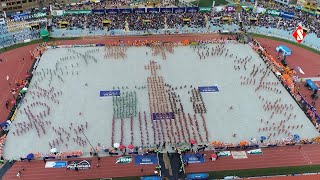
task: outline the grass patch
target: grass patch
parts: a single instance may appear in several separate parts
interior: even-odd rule
[[[287,175],[303,173],[312,173],[319,172],[320,170],[320,165],[313,165],[309,166],[302,166],[284,167],[264,168],[255,169],[235,170],[221,171],[213,172],[209,172],[210,177],[215,178],[219,178],[217,179],[223,178],[226,176],[237,176],[242,178],[247,177],[267,176],[282,175]]]
[[[226,4],[230,3],[225,0],[215,0],[215,2],[214,6],[215,6],[228,5]]]
[[[288,40],[275,37],[269,36],[258,34],[253,33],[249,33],[250,35],[254,37],[258,37],[263,38],[270,39],[278,41],[284,42],[300,47],[312,52],[313,52],[320,55],[320,51],[317,50],[308,46],[294,42]]]

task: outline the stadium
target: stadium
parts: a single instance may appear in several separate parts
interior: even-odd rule
[[[0,17],[0,93],[0,106],[1,130],[0,143],[1,165],[0,179],[173,179],[314,179],[318,178],[320,163],[319,105],[318,94],[320,47],[320,26],[318,1],[210,1],[206,0],[192,1],[119,1],[96,0],[92,1],[80,1],[39,3],[36,9],[23,8],[18,12],[10,11],[11,4],[1,3],[3,13]]]

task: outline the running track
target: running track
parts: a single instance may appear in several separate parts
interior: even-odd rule
[[[320,164],[320,145],[306,145],[299,151],[296,146],[291,146],[266,149],[263,149],[263,155],[249,155],[247,159],[235,160],[230,157],[221,158],[215,162],[209,162],[202,164],[191,164],[186,169],[186,173],[194,172],[213,171],[237,169],[264,168],[269,167],[292,166],[315,164]],[[101,158],[100,167],[96,167],[97,162],[96,157],[92,159],[93,168],[89,170],[83,170],[78,172],[70,171],[63,169],[45,169],[43,161],[34,161],[30,163],[26,162],[17,162],[5,175],[2,179],[17,179],[16,175],[23,165],[25,169],[22,173],[22,179],[80,179],[106,177],[116,177],[135,176],[148,175],[153,174],[154,166],[143,166],[144,170],[141,174],[141,166],[134,166],[133,164],[121,165],[115,164],[115,157],[109,157],[107,158]],[[31,67],[30,50],[34,49],[35,45],[20,48],[1,54],[0,58],[6,60],[0,64],[0,95],[0,120],[4,121],[8,113],[4,104],[11,96],[8,91],[10,90],[8,83],[5,79],[6,75],[10,75],[12,84],[13,84],[15,79],[24,78],[26,71]],[[316,54],[295,46],[273,40],[257,38],[262,45],[266,45],[268,50],[275,55],[275,47],[283,43],[293,50],[293,55],[288,58],[288,64],[294,66],[296,62],[306,72],[306,76],[317,76],[318,72],[314,69],[319,69],[320,63],[315,59],[320,59]],[[186,39],[195,40],[216,38],[219,36],[213,35],[189,34],[191,35],[172,35],[144,36],[116,37],[86,38],[79,40],[67,40],[56,44],[77,44],[100,43],[113,42],[119,40],[130,41],[141,40],[181,41]],[[21,62],[24,56],[26,62]],[[207,156],[209,159],[210,151]]]
[[[210,152],[207,152],[206,157],[206,163],[202,164],[189,164],[186,168],[186,173],[205,172],[211,171],[234,170],[247,169],[264,168],[275,167],[296,166],[318,164],[320,164],[320,145],[316,144],[310,145],[305,145],[300,149],[298,149],[298,146],[289,146],[269,148],[262,148],[263,154],[261,155],[248,155],[248,159],[233,159],[232,156],[219,158],[217,161],[210,161]]]

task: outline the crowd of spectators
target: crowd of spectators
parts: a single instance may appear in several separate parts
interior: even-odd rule
[[[130,30],[139,30],[154,29],[156,30],[165,28],[165,24],[169,28],[178,28],[185,25],[196,28],[202,27],[206,27],[206,20],[209,20],[214,25],[221,25],[226,22],[221,21],[221,19],[216,17],[230,16],[232,23],[237,23],[238,19],[235,13],[228,13],[223,11],[219,12],[214,11],[211,13],[175,13],[139,14],[111,15],[107,14],[97,15],[89,14],[91,15],[76,15],[60,17],[54,17],[53,20],[55,28],[59,28],[59,20],[70,22],[70,28],[79,27],[83,28],[88,27],[92,29],[103,29],[107,28],[108,30],[119,29],[124,29],[125,25],[127,21]],[[271,8],[288,12],[294,12],[296,16],[292,19],[279,18],[279,17],[266,14],[256,14],[251,11],[242,10],[242,20],[245,26],[255,26],[271,28],[276,28],[291,31],[295,29],[299,23],[310,30],[310,32],[315,33],[320,39],[320,19],[306,12],[299,10],[294,7],[287,6],[280,4],[274,4]],[[90,9],[111,7],[109,3],[103,2],[98,4],[91,4],[86,8]],[[268,3],[262,2],[257,6],[265,8],[270,8]],[[110,25],[104,27],[102,23],[103,20],[109,20],[111,21]],[[84,5],[79,6],[74,6],[74,9],[81,9]],[[250,18],[257,18],[257,22],[250,21]],[[116,5],[116,1],[107,2]],[[125,1],[122,5],[128,5]],[[184,21],[184,19],[190,19],[190,21]],[[207,19],[204,17],[207,16]]]
[[[191,28],[204,28],[209,26],[220,26],[223,24],[238,24],[238,20],[235,12],[232,13],[223,11],[214,11],[210,13],[168,13],[122,14],[72,14],[61,16],[56,16],[52,17],[52,23],[53,29],[60,28],[60,21],[68,22],[68,29],[89,29],[90,31],[99,30],[122,30],[124,29],[132,31],[144,31],[149,29],[156,30],[168,28],[171,29],[178,29],[185,26]],[[255,27],[275,28],[288,31],[292,31],[296,28],[298,24],[302,24],[306,28],[310,30],[310,33],[315,33],[319,39],[320,37],[320,18],[297,9],[296,8],[280,4],[273,4],[271,8],[268,3],[259,2],[259,7],[275,9],[295,13],[295,17],[292,19],[279,18],[279,17],[266,14],[257,14],[252,12],[252,10],[247,11],[243,9],[241,17],[244,26],[248,28]],[[109,1],[102,1],[101,3],[75,4],[61,6],[56,4],[55,8],[66,10],[83,10],[115,8],[128,7],[133,4],[132,1],[120,1],[113,0]],[[18,37],[25,38],[24,35],[33,38],[38,38],[36,34],[38,32],[31,29],[29,34],[26,34],[27,30],[17,30],[16,33],[9,33],[5,26],[0,25],[0,42],[7,44],[14,43]],[[220,17],[229,16],[231,21],[222,21]],[[251,21],[249,20],[256,17],[257,21]]]

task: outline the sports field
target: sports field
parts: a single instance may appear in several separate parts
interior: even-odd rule
[[[200,143],[214,140],[231,143],[238,143],[242,140],[259,139],[264,135],[268,142],[281,141],[296,134],[303,138],[312,138],[318,135],[317,131],[274,75],[266,69],[266,65],[248,45],[228,43],[224,45],[212,44],[200,46],[183,46],[173,47],[169,45],[161,47],[85,47],[49,49],[42,56],[39,65],[8,136],[4,150],[4,157],[8,159],[12,157],[18,158],[32,152],[48,153],[50,149],[54,147],[61,151],[82,150],[88,157],[90,145],[85,136],[95,148],[99,144],[107,148],[116,143],[127,145],[132,144],[136,146],[151,146],[165,142],[187,142],[191,139]],[[120,89],[120,97],[100,96],[100,91],[112,91]],[[199,92],[198,87],[216,86],[215,92]],[[171,114],[167,120],[152,113],[166,113]]]

